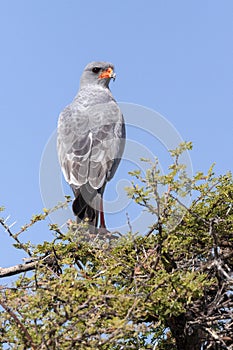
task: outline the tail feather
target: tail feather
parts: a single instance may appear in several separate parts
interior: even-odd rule
[[[81,220],[85,220],[86,218],[90,221],[88,222],[94,222],[96,218],[96,215],[97,211],[87,204],[84,200],[81,194],[73,201],[73,203],[72,208],[74,213],[80,221]]]
[[[97,228],[98,222],[99,210],[97,209],[98,207],[98,197],[100,196],[96,189],[89,188],[91,187],[87,185],[85,185],[78,189],[73,189],[75,195],[75,199],[74,199],[72,208],[74,213],[77,217],[77,222],[79,222],[83,220],[88,219],[89,223]]]

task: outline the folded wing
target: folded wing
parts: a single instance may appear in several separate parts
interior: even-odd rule
[[[59,118],[58,129],[58,149],[59,159],[65,179],[74,188],[79,188],[88,182],[93,189],[100,189],[108,181],[113,177],[118,165],[124,149],[125,130],[122,116],[117,104],[113,101],[112,102],[103,104],[88,108],[85,111],[72,109],[72,105],[67,107],[61,114]]]

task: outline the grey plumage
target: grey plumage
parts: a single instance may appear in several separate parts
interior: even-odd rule
[[[109,83],[111,78],[115,78],[114,68],[111,63],[103,62],[92,62],[86,66],[81,78],[79,91],[71,104],[65,108],[59,117],[57,143],[58,155],[61,167],[65,178],[73,190],[75,197],[73,205],[73,210],[75,214],[81,220],[88,218],[91,225],[97,226],[98,218],[98,213],[102,211],[101,202],[106,183],[113,177],[119,164],[124,149],[125,139],[125,129],[124,120],[121,112],[109,89]],[[104,227],[104,219],[100,224]]]

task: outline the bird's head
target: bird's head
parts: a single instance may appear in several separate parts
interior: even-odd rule
[[[81,77],[80,86],[85,86],[89,84],[96,84],[101,85],[108,88],[111,79],[115,80],[116,76],[114,72],[114,65],[108,62],[90,62],[85,68],[83,73]]]

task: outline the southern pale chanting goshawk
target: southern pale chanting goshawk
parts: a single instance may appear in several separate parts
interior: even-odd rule
[[[78,93],[71,104],[66,107],[59,117],[57,143],[58,155],[60,163],[65,179],[72,188],[75,198],[73,202],[73,211],[76,216],[78,222],[87,218],[90,224],[97,228],[99,214],[100,212],[100,228],[106,228],[105,224],[103,208],[103,194],[107,182],[111,180],[115,173],[119,164],[124,149],[125,141],[125,126],[123,116],[109,88],[109,83],[111,79],[115,79],[114,67],[111,63],[105,62],[92,62],[86,66],[81,77],[80,86]]]

